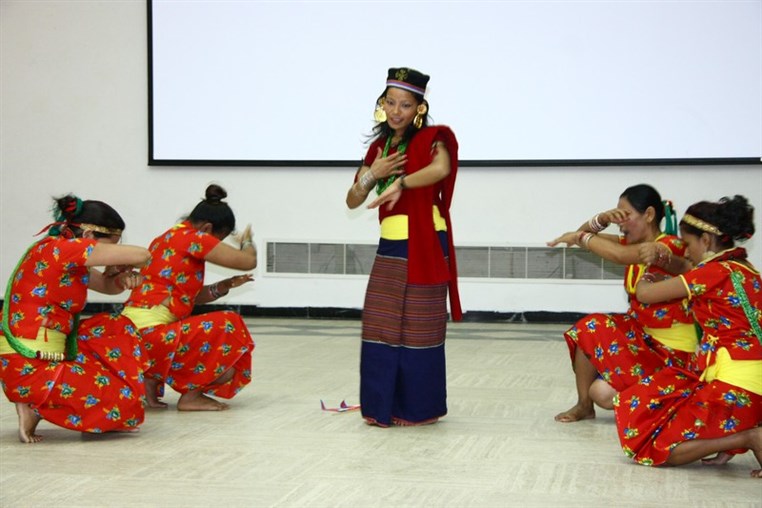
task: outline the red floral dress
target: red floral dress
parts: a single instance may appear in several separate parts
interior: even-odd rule
[[[143,366],[137,331],[129,320],[118,315],[99,314],[79,322],[77,334],[78,353],[72,361],[49,361],[26,357],[13,351],[0,355],[0,378],[4,392],[12,403],[28,403],[45,420],[68,429],[94,433],[135,428],[143,422],[145,393],[143,381]],[[11,283],[8,321],[12,335],[32,349],[40,327],[67,335],[73,327],[74,317],[85,305],[90,271],[85,263],[95,244],[94,240],[48,237],[39,242],[27,253]],[[0,339],[9,351],[5,337],[0,333]]]
[[[168,384],[175,390],[181,393],[200,388],[206,393],[229,399],[251,381],[251,356],[255,344],[240,315],[231,311],[220,311],[199,315],[191,315],[197,297],[203,287],[206,255],[221,242],[212,235],[196,230],[186,221],[176,225],[154,240],[149,247],[152,256],[150,261],[140,272],[145,278],[142,286],[134,289],[125,305],[129,307],[150,308],[160,304],[168,299],[168,309],[177,320],[171,323],[145,327],[140,330],[145,355],[148,359],[146,375]],[[217,385],[212,383],[230,368],[236,369],[233,378],[226,383]]]
[[[658,465],[664,463],[675,446],[687,440],[719,438],[762,424],[762,337],[757,337],[743,309],[741,298],[735,289],[730,278],[731,271],[739,272],[743,277],[742,285],[752,308],[756,311],[758,325],[762,325],[762,282],[759,273],[738,262],[713,260],[699,265],[682,277],[689,292],[691,310],[703,331],[697,362],[698,371],[689,371],[675,366],[663,369],[652,377],[621,392],[615,403],[615,414],[620,442],[626,454],[643,465]],[[739,375],[740,365],[744,365],[745,375]],[[735,450],[730,453],[738,453],[745,450]]]
[[[645,273],[650,272],[670,275],[655,266],[629,265],[625,277],[625,288],[629,297],[630,307],[626,314],[590,314],[579,321],[564,334],[573,363],[577,347],[581,348],[604,380],[619,392],[666,366],[674,364],[682,366],[689,365],[698,341],[693,325],[693,318],[682,301],[675,301],[649,305],[639,302],[635,296],[636,284]],[[691,337],[691,351],[674,349],[656,340],[648,331],[673,329],[679,327]],[[667,246],[675,256],[683,256],[685,251],[684,243],[677,236],[663,235],[656,240]]]

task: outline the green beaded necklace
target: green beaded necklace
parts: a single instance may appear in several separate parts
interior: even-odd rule
[[[376,188],[376,192],[379,196],[381,194],[397,179],[398,175],[390,175],[388,178],[378,180]],[[387,157],[390,149],[391,148],[392,136],[388,136],[385,147],[383,151],[382,157]],[[398,145],[397,153],[404,154],[406,150],[408,142],[406,140]]]

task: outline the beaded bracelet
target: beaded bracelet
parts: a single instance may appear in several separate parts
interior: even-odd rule
[[[253,241],[249,239],[242,242],[240,248],[242,250],[248,246],[252,246],[253,248]]]

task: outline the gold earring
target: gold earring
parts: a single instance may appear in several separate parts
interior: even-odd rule
[[[413,121],[414,126],[418,129],[422,128],[423,122],[423,117],[427,112],[427,106],[423,103],[418,105],[417,109],[417,113]]]
[[[383,98],[380,98],[377,103],[374,113],[374,120],[379,123],[386,122],[387,118],[386,114],[383,108]]]

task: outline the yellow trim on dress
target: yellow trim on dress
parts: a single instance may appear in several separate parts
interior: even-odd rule
[[[668,328],[656,328],[644,327],[644,331],[660,343],[672,349],[692,353],[696,352],[699,340],[695,324],[678,323]]]
[[[24,345],[35,351],[55,353],[65,353],[66,335],[59,331],[41,327],[38,330],[36,338],[32,339],[21,337],[15,337],[20,340],[29,341]],[[3,334],[0,341],[0,355],[17,354],[16,350],[12,348]]]
[[[716,358],[713,364],[708,366],[701,375],[700,380],[710,383],[716,379],[751,392],[762,396],[762,360],[733,360],[726,348],[722,347],[717,351]]]
[[[625,289],[628,294],[634,295],[636,292],[636,288],[638,283],[644,274],[648,271],[649,265],[645,264],[640,264],[636,265],[628,265],[626,269],[625,278]],[[668,235],[662,232],[655,238],[654,242],[657,242]],[[670,247],[670,252],[673,250]],[[668,245],[664,244],[665,246],[669,247]]]
[[[406,240],[409,238],[408,227],[408,216],[400,214],[387,217],[382,220],[380,237],[388,240]],[[435,231],[447,231],[446,221],[442,217],[437,206],[433,205],[433,222]]]
[[[149,327],[160,325],[169,324],[177,321],[177,317],[172,314],[166,306],[160,304],[149,308],[130,307],[130,306],[124,308],[121,314],[129,318],[138,329],[143,329]]]

